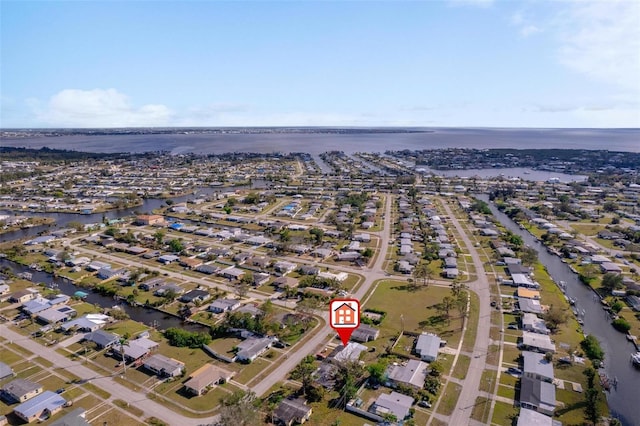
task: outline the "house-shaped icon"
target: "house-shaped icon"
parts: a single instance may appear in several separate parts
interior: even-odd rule
[[[336,325],[356,325],[355,318],[356,310],[350,304],[346,302],[334,309],[335,321]]]

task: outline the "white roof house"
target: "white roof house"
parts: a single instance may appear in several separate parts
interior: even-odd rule
[[[423,361],[432,362],[437,358],[440,346],[442,341],[439,336],[432,334],[427,333],[423,333],[417,338],[415,350],[420,356]]]

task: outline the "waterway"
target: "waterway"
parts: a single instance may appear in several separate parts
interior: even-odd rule
[[[624,426],[640,426],[640,394],[637,389],[640,382],[640,370],[634,368],[630,361],[630,357],[636,350],[634,345],[626,339],[625,335],[615,330],[610,324],[610,319],[603,309],[599,299],[589,287],[581,283],[577,275],[570,270],[567,264],[562,262],[559,256],[548,253],[545,246],[529,233],[521,228],[505,214],[498,210],[496,206],[490,202],[486,193],[476,197],[488,203],[493,214],[506,228],[523,238],[525,244],[537,250],[540,262],[545,265],[550,276],[558,283],[563,280],[566,284],[566,294],[576,300],[576,307],[580,313],[584,310],[584,334],[592,334],[598,339],[605,353],[605,372],[611,378],[617,378],[619,384],[606,395],[612,415],[620,419]]]
[[[31,280],[35,283],[43,283],[49,287],[56,288],[62,293],[69,296],[73,296],[76,291],[82,291],[88,293],[85,302],[97,305],[103,308],[110,309],[117,305],[125,312],[129,315],[131,319],[152,327],[162,330],[172,327],[179,327],[191,331],[208,332],[206,327],[191,323],[186,323],[176,317],[164,313],[157,310],[139,306],[132,306],[111,297],[102,295],[87,288],[77,286],[69,279],[62,277],[55,277],[51,274],[45,272],[32,270],[25,266],[10,261],[6,259],[0,259],[0,267],[8,267],[16,274],[24,272],[28,272],[32,274]]]
[[[103,219],[110,220],[133,216],[137,214],[136,212],[149,213],[166,205],[166,199],[148,198],[150,199],[144,199],[142,205],[126,209],[112,210],[102,213],[83,214],[75,213],[50,213],[23,211],[0,210],[0,214],[43,217],[49,217],[54,219],[55,223],[48,225],[35,226],[30,228],[20,229],[2,234],[0,234],[0,243],[8,241],[18,240],[33,237],[45,231],[57,228],[64,228],[69,222],[78,222],[84,224],[89,224],[102,223]],[[249,187],[243,184],[242,186],[224,187],[207,187],[199,188],[192,194],[170,198],[176,203],[182,203],[203,196],[208,196],[218,193],[246,189]],[[267,182],[262,180],[257,180],[252,183],[252,188],[258,189],[266,187]]]

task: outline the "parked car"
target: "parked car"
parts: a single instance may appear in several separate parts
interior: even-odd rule
[[[431,408],[432,406],[432,405],[429,401],[425,400],[421,400],[418,404],[420,406],[426,408]]]
[[[507,369],[507,373],[514,375],[518,375],[516,376],[522,375],[522,370],[518,368],[512,367],[510,367]]]
[[[519,328],[517,324],[509,324],[507,328],[509,329],[518,330]]]

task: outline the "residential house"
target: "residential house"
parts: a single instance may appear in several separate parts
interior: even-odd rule
[[[238,351],[236,355],[236,360],[243,362],[250,362],[254,360],[272,346],[274,339],[266,337],[261,338],[255,337],[249,337],[237,345]]]
[[[237,299],[222,298],[216,300],[209,306],[208,310],[215,313],[221,313],[229,311],[233,311],[239,308],[241,305],[240,301]]]
[[[195,268],[195,271],[206,274],[210,275],[219,273],[221,269],[217,266],[209,264],[201,264]]]
[[[299,399],[286,399],[282,400],[274,412],[274,416],[277,423],[287,426],[290,426],[294,424],[303,424],[309,419],[312,413],[312,408],[306,404],[306,403],[303,399],[297,398]]]
[[[372,341],[378,338],[380,331],[376,328],[367,324],[360,324],[358,328],[357,328],[352,332],[351,339],[357,342],[365,342]]]
[[[442,341],[438,335],[427,333],[421,333],[416,341],[415,351],[420,357],[423,361],[430,362],[435,361],[438,355],[439,349],[441,347]]]
[[[555,353],[555,344],[551,340],[549,336],[531,332],[523,331],[522,336],[522,342],[520,345],[521,350],[527,349],[543,353],[550,352]]]
[[[180,259],[179,264],[184,267],[188,269],[194,269],[198,267],[204,263],[201,259],[184,257]]]
[[[528,377],[534,379],[552,383],[554,379],[554,371],[553,364],[545,358],[545,355],[540,353],[528,351],[522,351],[523,363],[523,377]]]
[[[64,305],[50,308],[39,312],[36,316],[36,320],[42,323],[47,324],[53,324],[65,322],[72,318],[77,314],[76,310],[68,306]]]
[[[164,224],[164,217],[160,215],[138,215],[135,220],[134,224],[139,225],[147,226],[152,225],[160,225]]]
[[[298,266],[294,263],[285,261],[279,261],[274,264],[274,270],[278,273],[285,275],[288,273],[293,272],[297,267]]]
[[[363,256],[358,252],[352,251],[348,251],[346,252],[340,253],[336,256],[336,260],[341,261],[355,261],[361,258]]]
[[[268,282],[270,278],[270,275],[266,273],[254,273],[253,276],[253,282],[252,284],[256,287],[258,287]]]
[[[14,402],[24,402],[43,392],[43,386],[38,383],[28,380],[19,378],[9,382],[2,387],[2,392]]]
[[[180,257],[176,255],[171,254],[167,254],[161,256],[157,258],[157,261],[164,264],[170,264],[174,262],[179,261]]]
[[[165,356],[161,354],[154,354],[146,359],[143,365],[147,369],[162,377],[177,377],[183,373],[185,364],[182,362]]]
[[[36,298],[40,294],[36,291],[32,291],[28,289],[23,289],[25,290],[20,290],[13,293],[9,298],[9,302],[16,303],[23,303],[23,304]]]
[[[0,380],[7,379],[5,378],[11,377],[15,374],[12,368],[8,365],[3,362],[0,362]]]
[[[211,295],[207,291],[203,290],[194,289],[182,295],[179,300],[184,303],[201,303],[206,301],[210,299]]]
[[[245,271],[236,267],[232,266],[229,267],[224,269],[219,272],[219,275],[230,280],[240,280],[245,275]]]
[[[542,313],[542,308],[539,300],[524,298],[517,298],[519,310],[525,313],[539,314]]]
[[[125,345],[114,345],[113,348],[114,356],[121,359],[124,354],[126,362],[134,362],[140,360],[148,355],[153,350],[157,348],[159,344],[145,337],[141,337],[136,339],[128,341]]]
[[[47,418],[54,415],[60,411],[67,402],[63,397],[56,393],[51,391],[46,391],[38,395],[14,408],[14,414],[28,423],[35,421],[41,418]]]
[[[522,320],[522,329],[526,331],[542,334],[550,334],[550,330],[546,326],[545,321],[536,315],[532,313],[523,313]]]
[[[607,273],[620,274],[622,273],[622,269],[616,264],[612,262],[604,262],[600,264],[600,268],[602,273]]]
[[[282,277],[276,278],[273,282],[274,287],[280,291],[284,291],[284,289],[289,288],[297,288],[299,284],[298,280],[294,278],[284,276]]]
[[[540,300],[540,292],[526,287],[518,287],[517,292],[517,297],[520,298],[525,298],[529,299]]]
[[[389,394],[384,393],[378,396],[374,403],[369,410],[380,416],[393,415],[399,421],[403,421],[409,414],[412,405],[415,400],[411,397],[394,391]]]
[[[161,286],[165,284],[165,280],[162,278],[154,278],[144,282],[139,285],[139,288],[143,290],[148,291],[157,287]]]
[[[95,343],[100,349],[104,349],[109,348],[113,346],[119,342],[119,338],[117,335],[101,330],[97,330],[90,333],[85,336],[85,340]]]
[[[553,415],[556,405],[556,390],[554,384],[527,377],[522,377],[520,387],[520,398],[519,403],[521,407],[533,410],[553,417]]]
[[[346,347],[342,345],[338,345],[334,350],[328,357],[332,362],[340,363],[350,361],[358,361],[362,353],[369,349],[365,346],[355,342],[349,342]]]
[[[199,396],[205,393],[207,389],[219,384],[229,381],[234,376],[235,372],[222,368],[212,364],[205,364],[190,375],[188,380],[184,383],[185,389],[188,393]]]
[[[386,373],[388,380],[392,386],[403,385],[413,387],[420,390],[424,385],[428,369],[428,364],[422,361],[415,360],[411,359],[405,363],[401,364],[394,363],[388,367]]]
[[[562,423],[542,413],[526,408],[521,407],[518,415],[517,426],[562,426]]]

